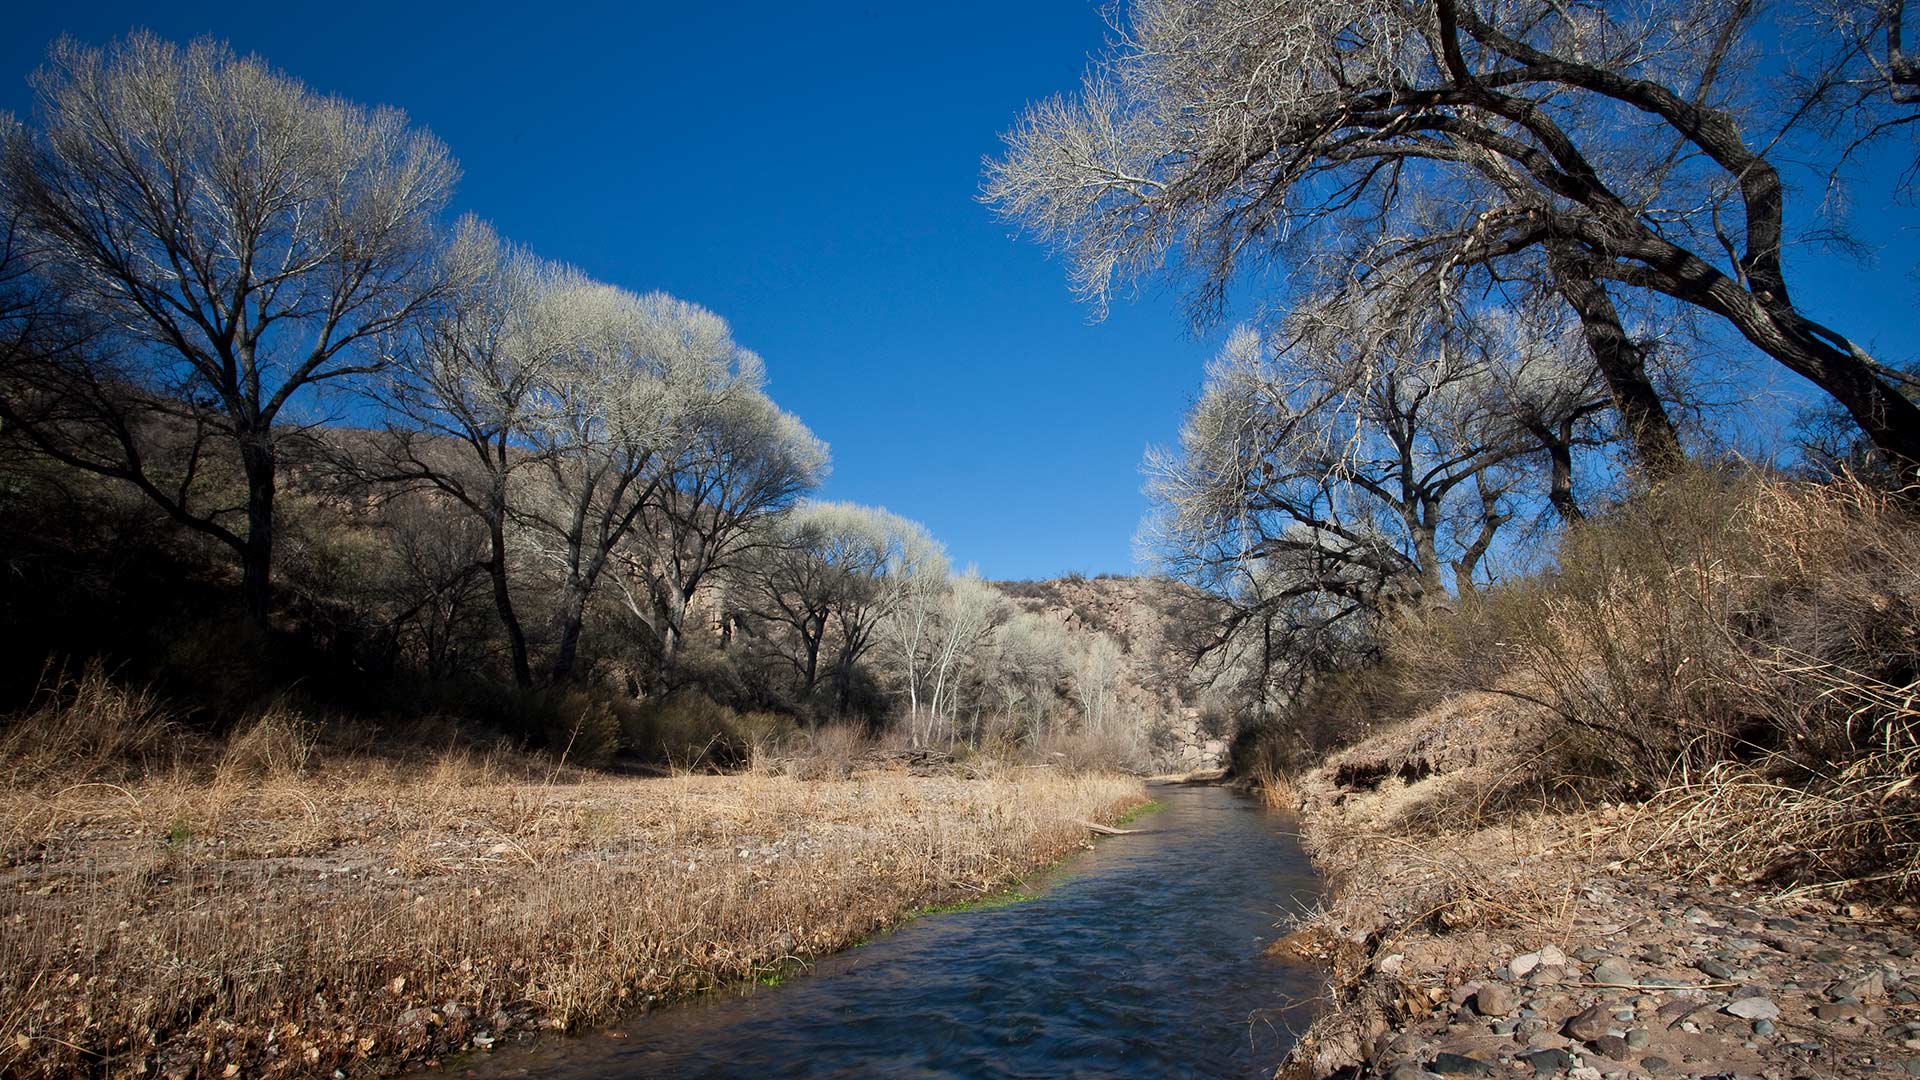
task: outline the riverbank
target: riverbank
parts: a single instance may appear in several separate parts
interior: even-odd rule
[[[1668,804],[1595,806],[1571,812],[1503,811],[1484,799],[1499,778],[1521,765],[1507,749],[1526,745],[1524,716],[1501,698],[1475,695],[1359,743],[1296,780],[1292,797],[1301,809],[1303,843],[1331,883],[1330,901],[1279,947],[1333,969],[1327,1007],[1298,1043],[1284,1075],[1310,1079],[1338,1075],[1572,1077],[1578,1080],[1677,1077],[1850,1077],[1920,1075],[1920,974],[1913,908],[1848,902],[1831,889],[1772,889],[1689,862],[1687,830],[1703,828]]]
[[[7,826],[0,878],[0,1073],[9,1076],[375,1076],[539,1030],[591,1026],[620,1012],[769,973],[796,959],[849,946],[922,906],[987,894],[1087,843],[1086,821],[1112,821],[1147,798],[1135,779],[1013,767],[974,778],[873,770],[830,781],[761,774],[624,779],[452,752],[422,763],[364,758],[296,762],[267,770],[58,785],[19,781],[0,795]]]

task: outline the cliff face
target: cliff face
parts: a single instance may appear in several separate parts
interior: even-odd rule
[[[1186,772],[1224,767],[1235,731],[1232,719],[1209,715],[1198,707],[1189,637],[1195,625],[1207,621],[1213,601],[1195,589],[1164,578],[1107,576],[1088,578],[1077,575],[1047,580],[1000,582],[994,584],[1024,611],[1055,620],[1074,633],[1107,633],[1125,653],[1121,695],[1123,707],[1144,718],[1153,732],[1153,758],[1166,771]]]

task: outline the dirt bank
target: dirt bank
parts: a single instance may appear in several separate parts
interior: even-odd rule
[[[163,779],[0,791],[7,826],[0,878],[0,1076],[371,1076],[537,1030],[594,1024],[623,1009],[747,977],[860,940],[920,904],[989,892],[1087,842],[1083,820],[1112,820],[1145,798],[1137,780],[1014,769],[979,780],[877,771],[825,782],[759,775],[623,779],[500,775],[482,764],[448,760],[433,768],[348,761],[273,777]]]
[[[1333,966],[1330,1007],[1302,1038],[1284,1075],[1551,1077],[1603,1080],[1650,1077],[1850,1077],[1920,1075],[1920,969],[1912,908],[1848,904],[1816,889],[1792,893],[1694,873],[1674,855],[1673,821],[1652,820],[1644,807],[1599,806],[1577,812],[1519,813],[1486,805],[1483,795],[1519,763],[1511,749],[1528,745],[1525,717],[1497,698],[1472,698],[1362,742],[1296,782],[1305,844],[1332,884],[1333,900],[1283,946]]]

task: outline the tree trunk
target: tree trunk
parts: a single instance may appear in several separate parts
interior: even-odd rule
[[[269,433],[257,432],[241,436],[242,465],[248,486],[247,510],[248,532],[240,553],[243,567],[243,594],[250,618],[263,630],[268,628],[272,599],[271,575],[275,533],[276,455]]]
[[[1583,519],[1584,515],[1573,491],[1573,472],[1571,446],[1574,421],[1563,420],[1556,431],[1543,423],[1530,425],[1530,431],[1538,439],[1548,455],[1550,463],[1549,501],[1564,524],[1570,525]]]
[[[561,602],[558,618],[559,631],[554,660],[551,669],[551,681],[557,685],[571,676],[577,660],[578,646],[582,631],[588,589],[578,583],[569,583]]]
[[[1586,342],[1618,412],[1636,463],[1654,480],[1669,476],[1685,462],[1679,441],[1665,407],[1646,373],[1644,351],[1628,337],[1610,294],[1569,247],[1555,247],[1549,257],[1557,288],[1578,316]]]
[[[492,584],[495,605],[508,639],[513,676],[517,685],[524,689],[532,686],[533,682],[525,634],[514,606],[508,584],[506,543],[501,519],[497,518],[489,523],[491,558],[488,569]]]

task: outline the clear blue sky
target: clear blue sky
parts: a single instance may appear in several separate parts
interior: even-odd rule
[[[1072,88],[1106,34],[1096,0],[999,0],[947,5],[821,2],[586,6],[477,3],[434,8],[389,2],[248,8],[212,4],[34,3],[10,17],[0,56],[0,109],[28,112],[25,78],[61,31],[100,45],[138,25],[179,41],[209,33],[257,53],[323,92],[402,108],[449,143],[465,168],[455,209],[475,212],[539,252],[634,290],[663,289],[717,310],[768,363],[774,396],[831,444],[835,466],[824,496],[882,505],[928,524],[957,561],[998,579],[1133,569],[1131,539],[1144,506],[1138,463],[1147,444],[1172,441],[1214,342],[1188,336],[1176,295],[1149,293],[1096,326],[1068,294],[1062,269],[975,203],[980,164],[1027,101]],[[1877,341],[1892,360],[1911,359],[1913,212],[1870,216],[1871,239],[1891,247],[1883,275],[1836,263],[1802,283],[1801,302],[1821,317]]]

